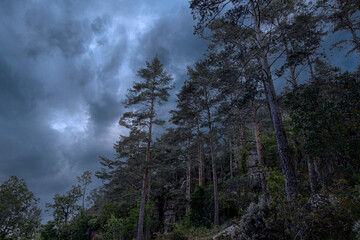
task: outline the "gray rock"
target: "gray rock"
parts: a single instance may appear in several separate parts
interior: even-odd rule
[[[237,225],[231,225],[219,233],[217,235],[213,236],[213,240],[234,240],[239,239],[240,233],[240,227]]]

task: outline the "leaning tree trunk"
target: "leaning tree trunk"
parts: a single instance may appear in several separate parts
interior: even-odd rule
[[[278,102],[273,83],[272,78],[270,67],[266,53],[265,46],[263,40],[262,32],[260,28],[259,15],[259,11],[255,5],[253,0],[249,0],[252,10],[252,15],[255,27],[256,37],[259,47],[260,58],[261,62],[262,68],[266,75],[266,78],[263,82],[266,96],[267,96],[268,103],[273,124],[282,168],[282,171],[285,176],[285,187],[288,199],[290,202],[292,198],[297,196],[298,191],[297,186],[295,171],[292,161],[290,157],[290,152],[287,139],[286,134],[281,117],[281,114],[278,106]]]

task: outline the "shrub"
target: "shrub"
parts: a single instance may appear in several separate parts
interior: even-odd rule
[[[287,239],[288,237],[284,229],[282,224],[272,224],[275,222],[269,220],[274,217],[272,210],[268,204],[265,200],[261,199],[258,203],[252,203],[248,208],[245,215],[241,219],[239,224],[241,231],[240,238],[241,240],[266,239]]]
[[[167,236],[163,239],[170,240],[185,240],[189,239],[184,235],[184,233],[179,230],[176,230],[172,232],[166,235]]]
[[[357,239],[360,240],[360,220],[359,220],[354,224],[353,229],[354,233],[355,231],[356,237]]]
[[[124,234],[124,223],[123,219],[119,219],[117,218],[113,215],[111,215],[111,216],[108,220],[103,228],[105,229],[100,233],[101,238],[105,240],[120,240]]]
[[[212,222],[214,207],[213,198],[213,194],[211,186],[208,188],[201,186],[197,186],[194,191],[191,195],[190,208],[191,209],[190,216],[190,221],[192,226],[197,227],[210,227]]]

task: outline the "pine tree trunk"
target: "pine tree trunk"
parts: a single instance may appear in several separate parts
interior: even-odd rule
[[[215,158],[215,153],[214,144],[213,133],[211,116],[210,109],[208,104],[208,100],[206,98],[206,104],[208,119],[208,123],[210,138],[210,143],[212,170],[213,179],[214,193],[214,226],[218,226],[219,224],[219,213],[218,194],[217,175],[216,171]]]
[[[311,159],[310,157],[306,150],[305,151],[305,158],[307,162],[309,178],[310,182],[311,193],[312,191],[313,195],[316,191],[317,181],[314,164],[312,157]],[[302,133],[305,146],[307,142],[307,140],[306,135],[304,129],[302,129]]]
[[[200,133],[200,129],[199,116],[197,119],[197,134],[198,152],[198,165],[199,163],[198,170],[199,176],[198,183],[199,181],[199,186],[203,186],[203,168],[202,155],[201,144]]]
[[[261,184],[263,194],[265,198],[266,200],[267,198],[267,183],[265,177],[265,165],[263,156],[262,145],[260,135],[260,131],[258,122],[257,117],[257,110],[254,105],[254,102],[252,102],[253,114],[254,132],[255,136],[256,146],[258,158],[258,164],[261,166],[259,167]]]
[[[259,46],[261,64],[263,70],[267,76],[263,83],[264,83],[264,87],[267,98],[271,116],[275,132],[276,139],[283,173],[285,176],[285,187],[287,195],[289,202],[293,197],[297,197],[298,192],[295,171],[292,161],[290,157],[290,152],[285,131],[282,120],[273,83],[272,78],[270,67],[266,53],[266,50],[264,45],[263,40],[262,32],[260,28],[259,16],[259,12],[255,5],[253,0],[249,0],[252,10],[252,15],[254,23],[257,41]]]
[[[186,182],[187,180],[186,187],[186,200],[188,201],[187,208],[187,213],[190,208],[190,204],[189,206],[190,201],[191,191],[191,159],[190,154],[188,154],[187,167],[187,175],[186,180],[187,178]]]
[[[241,161],[242,173],[245,174],[247,173],[247,162],[246,155],[245,150],[246,152],[245,140],[244,133],[244,129],[242,125],[241,124],[239,130],[240,135],[240,139],[241,153]]]
[[[148,176],[147,192],[147,205],[149,205],[151,196],[151,188],[152,174],[152,170],[149,169]]]
[[[143,240],[143,231],[145,212],[146,196],[147,182],[148,168],[145,168],[142,182],[142,186],[140,202],[139,218],[138,223],[137,235],[136,239],[139,240]]]
[[[146,166],[143,180],[141,196],[140,205],[139,216],[137,234],[136,240],[143,240],[143,234],[144,222],[145,214],[146,196],[150,197],[147,194],[147,190],[151,192],[151,187],[148,183],[148,179],[149,171],[148,167]],[[147,163],[150,162],[151,156],[151,149],[152,133],[152,129],[154,110],[154,101],[151,102],[150,115],[148,133],[147,145],[146,154],[146,158],[145,160]],[[149,203],[150,199],[148,199]]]

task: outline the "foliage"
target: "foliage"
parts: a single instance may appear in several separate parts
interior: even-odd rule
[[[81,208],[77,203],[81,196],[81,192],[79,187],[77,186],[73,186],[70,190],[65,193],[67,194],[55,194],[54,199],[53,197],[54,202],[53,204],[49,203],[46,204],[47,210],[45,210],[49,212],[53,215],[54,221],[57,225],[57,227],[61,228],[62,226],[67,224],[68,222],[80,209]]]
[[[39,199],[35,198],[34,194],[29,190],[24,180],[12,175],[10,178],[0,185],[0,239],[8,238],[25,239],[31,239],[35,234],[36,230],[40,224],[41,218],[41,211],[37,206]]]
[[[295,130],[299,131],[303,130],[306,138],[305,149],[311,156],[320,159],[319,165],[325,165],[329,161],[333,161],[337,165],[337,169],[342,169],[344,174],[352,170],[348,168],[359,168],[360,144],[359,135],[360,111],[359,98],[360,80],[359,73],[346,73],[338,75],[334,70],[329,69],[330,72],[320,73],[319,78],[322,81],[318,84],[312,84],[304,86],[301,90],[288,94],[287,104],[290,109],[290,115],[294,124]],[[338,177],[348,177],[337,171]]]
[[[174,231],[166,235],[163,239],[170,240],[186,240],[188,239],[182,231],[178,230],[174,230]]]
[[[57,229],[55,223],[53,221],[49,221],[49,222],[41,227],[40,232],[40,239],[45,240],[58,240],[59,238]]]
[[[269,234],[271,231],[266,224],[267,219],[270,214],[270,210],[267,204],[263,199],[258,203],[251,203],[247,210],[245,215],[241,219],[239,224],[241,231],[240,240],[260,239],[270,239]]]
[[[190,221],[192,226],[199,227],[210,227],[211,225],[213,214],[213,193],[211,190],[211,186],[208,188],[201,186],[196,186],[196,187],[192,194],[191,193],[190,208],[191,209],[190,216]]]
[[[111,215],[111,216],[103,227],[103,231],[101,231],[99,235],[105,240],[118,240],[123,239],[123,236],[125,232],[124,220],[122,219],[117,218],[113,215]]]
[[[223,218],[223,222],[224,222],[235,217],[241,216],[244,214],[250,203],[256,199],[256,194],[253,193],[257,183],[255,179],[251,179],[247,177],[239,176],[231,178],[222,184],[221,189],[222,189],[220,197],[221,213]]]
[[[81,212],[75,216],[69,223],[62,225],[60,229],[55,221],[49,221],[47,224],[43,225],[40,231],[40,238],[44,240],[84,240],[88,239],[88,231],[90,227],[89,223],[91,219],[89,215],[84,212]]]

